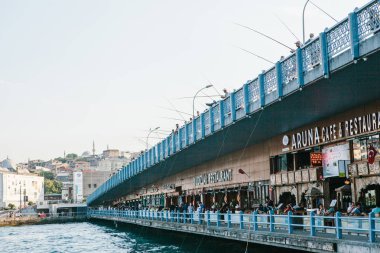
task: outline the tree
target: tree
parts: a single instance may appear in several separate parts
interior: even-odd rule
[[[43,176],[45,178],[43,179],[53,180],[55,179],[54,174],[51,172],[45,171],[41,171],[39,174],[39,176]]]
[[[44,183],[45,194],[52,194],[61,193],[62,191],[62,182],[56,180],[52,180],[46,179],[45,178]]]
[[[74,153],[69,153],[71,154],[67,154],[65,158],[69,160],[75,160],[78,156],[78,155]]]
[[[11,203],[7,206],[12,210],[15,209],[15,205]]]

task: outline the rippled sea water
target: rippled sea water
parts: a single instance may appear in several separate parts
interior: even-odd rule
[[[0,227],[0,253],[13,252],[11,253],[33,252],[117,252],[140,253],[151,252],[174,253],[222,253],[226,252],[230,253],[244,253],[246,245],[239,242],[194,235],[164,231],[135,226],[119,224],[116,229],[113,223],[107,222],[99,222],[95,223],[84,222],[80,223],[51,224],[41,225],[35,225],[12,227]],[[265,246],[249,244],[248,252],[283,253],[290,252],[295,253],[295,250],[288,250]]]

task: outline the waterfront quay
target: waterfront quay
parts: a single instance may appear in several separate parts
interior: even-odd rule
[[[344,19],[303,44],[287,57],[282,58],[274,66],[230,93],[181,126],[177,125],[170,134],[156,145],[144,151],[94,191],[87,199],[90,218],[111,220],[158,228],[272,245],[318,252],[379,252],[379,248],[380,178],[380,28],[380,1],[370,1],[367,5],[354,10]]]
[[[0,216],[0,227],[7,226],[33,225],[49,224],[54,223],[78,222],[87,221],[87,214],[85,210],[80,212],[72,212],[69,214],[63,215],[59,215],[51,213],[16,213],[20,215],[16,216],[14,212],[10,212],[11,215],[5,216]]]
[[[207,213],[187,213],[136,211],[100,210],[89,210],[88,215],[89,219],[99,219],[117,222],[134,224],[147,227],[189,233],[193,233],[202,235],[246,242],[314,252],[369,252],[374,253],[380,251],[380,244],[375,242],[380,239],[380,219],[375,219],[372,213],[369,218],[355,217],[341,217],[339,213],[334,217],[315,216],[313,212],[308,216],[293,215],[291,212],[286,215],[275,215],[272,213],[259,215],[257,212],[248,215],[243,213],[235,214],[228,213],[226,214],[205,212]],[[333,219],[337,222],[335,226],[326,226],[325,221]]]

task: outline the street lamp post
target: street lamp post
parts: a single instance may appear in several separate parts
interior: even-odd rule
[[[310,0],[307,0],[305,4],[303,9],[302,20],[303,37],[303,45],[305,42],[305,11],[306,7]]]
[[[192,113],[193,117],[194,120],[195,112],[195,108],[194,106],[195,106],[194,102],[195,104],[195,99],[200,92],[205,89],[207,89],[211,87],[213,87],[213,85],[211,84],[209,85],[208,85],[198,90],[195,94],[193,98],[193,115]]]
[[[149,143],[148,142],[150,134],[159,129],[161,127],[157,127],[153,129],[151,129],[150,127],[149,132],[146,138],[146,149],[148,150],[149,147]]]

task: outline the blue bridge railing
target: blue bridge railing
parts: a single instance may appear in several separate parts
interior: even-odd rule
[[[228,213],[212,212],[208,211],[204,213],[195,212],[183,213],[171,211],[128,210],[124,211],[118,210],[98,210],[90,209],[87,216],[91,218],[112,219],[116,219],[121,221],[136,220],[136,219],[158,221],[169,223],[184,223],[195,224],[232,229],[243,229],[251,231],[258,231],[272,233],[280,233],[297,234],[314,237],[345,239],[362,241],[367,239],[370,242],[376,242],[376,239],[380,237],[380,219],[376,217],[374,213],[370,213],[368,217],[358,216],[342,216],[339,211],[333,216],[317,216],[313,210],[309,215],[296,215],[290,212],[286,215],[277,215],[272,212],[268,214],[260,214],[256,211],[250,214],[236,213]]]
[[[318,79],[322,77],[327,78],[335,70],[369,53],[368,49],[362,48],[359,45],[374,36],[380,29],[380,0],[373,0],[360,9],[356,9],[346,18],[329,29],[327,29],[316,38],[297,49],[293,54],[277,62],[274,67],[260,74],[254,79],[249,81],[236,91],[232,92],[224,99],[219,101],[195,119],[181,127],[178,132],[172,134],[133,161],[108,180],[87,198],[88,205],[102,196],[110,190],[130,179],[141,172],[161,162],[165,159],[173,155],[232,124],[236,121],[240,120],[277,101],[281,100],[283,96],[287,96]],[[332,61],[344,53],[349,56],[340,61]],[[372,51],[379,48],[371,48]]]

